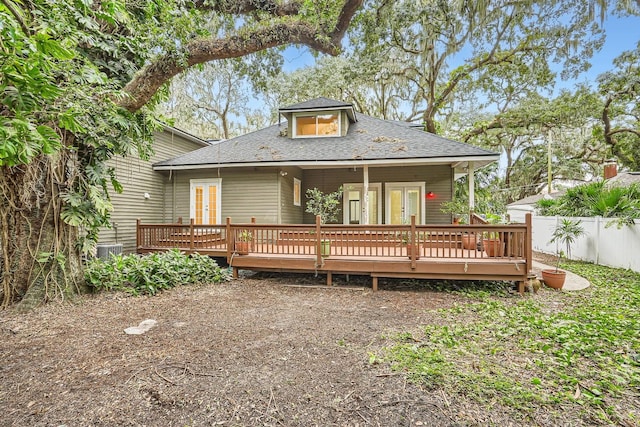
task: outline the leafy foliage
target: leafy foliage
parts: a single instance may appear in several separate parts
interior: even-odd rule
[[[117,291],[124,291],[134,295],[148,294],[153,295],[162,290],[185,284],[220,283],[230,278],[227,270],[218,266],[215,260],[207,256],[196,254],[188,256],[176,249],[161,253],[155,253],[147,256],[127,255],[113,255],[108,259],[93,259],[88,262],[85,272],[85,278],[89,284],[98,290]]]
[[[584,234],[584,229],[581,224],[581,220],[572,220],[564,217],[554,230],[550,243],[558,242],[566,248],[566,254],[569,259],[571,259],[571,248],[576,239]],[[560,251],[556,267],[556,272],[557,272],[563,255],[563,251]]]
[[[482,403],[493,404],[497,401],[516,410],[526,417],[540,406],[560,407],[577,406],[588,424],[634,424],[634,413],[621,411],[619,403],[627,401],[629,395],[635,395],[640,384],[640,319],[635,313],[640,302],[640,273],[589,264],[570,262],[568,269],[585,277],[592,283],[592,287],[580,293],[570,294],[547,291],[537,298],[515,301],[493,293],[467,293],[470,302],[442,311],[443,324],[423,326],[424,335],[400,334],[393,346],[387,349],[383,360],[391,364],[394,369],[405,372],[410,379],[428,388],[441,388],[452,393],[462,393]]]
[[[51,295],[64,294],[82,281],[80,252],[88,253],[96,241],[99,228],[109,224],[110,209],[109,187],[122,192],[115,170],[105,162],[114,157],[136,155],[146,160],[151,152],[152,132],[158,126],[152,115],[170,79],[192,66],[215,60],[252,55],[254,62],[266,61],[265,69],[276,70],[281,62],[262,52],[292,43],[302,44],[330,54],[337,54],[345,31],[363,1],[359,0],[329,0],[321,2],[239,1],[187,2],[156,0],[145,2],[114,0],[92,2],[84,0],[1,0],[0,6],[0,201],[2,223],[0,277],[0,299],[5,306],[18,301],[31,292],[34,300],[45,300]],[[35,259],[39,253],[53,253],[46,263],[37,265]],[[64,268],[57,268],[56,259],[66,259]]]
[[[587,217],[600,216],[606,218],[614,218],[612,222],[619,225],[632,224],[634,220],[640,218],[640,187],[637,183],[626,187],[608,185],[605,181],[600,181],[568,189],[565,194],[554,200],[546,200],[538,202],[537,206],[541,215],[549,216],[554,215],[574,217]]]
[[[338,215],[340,211],[340,202],[343,191],[341,186],[337,191],[329,193],[324,193],[316,188],[306,190],[306,197],[309,199],[306,204],[306,212],[316,215],[320,215],[322,224],[330,223],[338,221]]]

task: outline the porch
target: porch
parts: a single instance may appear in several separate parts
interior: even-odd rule
[[[213,225],[182,224],[142,224],[138,219],[136,241],[137,253],[147,253],[177,248],[185,252],[226,258],[236,278],[239,269],[285,272],[315,272],[327,275],[327,285],[332,285],[332,274],[366,275],[372,277],[372,290],[377,291],[379,277],[433,279],[516,281],[522,294],[532,265],[531,218],[528,214],[525,223],[504,225],[479,224],[461,225],[417,225],[414,216],[408,225],[324,225],[317,219],[315,224],[282,224],[232,223],[229,217],[225,224]]]

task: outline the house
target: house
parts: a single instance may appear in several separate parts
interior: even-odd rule
[[[272,126],[155,163],[152,169],[162,175],[164,187],[157,196],[164,202],[164,218],[191,218],[198,224],[222,224],[228,216],[236,223],[248,222],[254,217],[258,223],[275,224],[314,223],[313,215],[305,213],[305,191],[316,187],[324,192],[332,192],[343,186],[342,223],[347,224],[404,224],[415,214],[417,224],[450,224],[451,216],[440,211],[440,203],[451,199],[454,188],[454,179],[461,174],[473,176],[474,170],[498,160],[499,154],[470,145],[425,132],[408,123],[384,120],[357,113],[352,104],[325,98],[311,100],[279,109],[280,123]],[[473,194],[473,179],[470,179],[470,194]]]
[[[112,228],[104,228],[100,230],[98,243],[100,247],[112,248],[115,244],[119,252],[121,244],[123,252],[136,252],[136,219],[140,218],[145,221],[154,223],[175,221],[177,217],[172,216],[171,210],[166,209],[165,190],[165,177],[153,170],[152,164],[156,162],[208,146],[207,142],[174,127],[162,124],[162,130],[154,133],[153,153],[148,161],[142,160],[135,156],[113,158],[107,165],[115,168],[117,180],[123,185],[123,192],[119,194],[112,192],[111,199],[114,209],[111,216]]]
[[[537,206],[537,202],[544,199],[556,199],[564,195],[566,191],[563,190],[550,193],[541,193],[526,197],[511,203],[507,205],[507,214],[510,220],[514,222],[524,222],[525,216],[528,213],[534,214]]]

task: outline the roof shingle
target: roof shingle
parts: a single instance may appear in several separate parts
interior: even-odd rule
[[[284,135],[287,129],[287,123],[285,122],[215,144],[153,165],[163,168],[178,166],[210,165],[214,166],[229,165],[240,166],[244,163],[264,163],[318,161],[377,160],[427,159],[459,157],[487,157],[487,163],[497,160],[498,154],[475,146],[449,139],[417,129],[404,123],[379,119],[359,113],[357,122],[350,125],[346,136],[336,137],[290,138]]]

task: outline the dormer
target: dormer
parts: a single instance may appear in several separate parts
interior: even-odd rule
[[[352,104],[342,102],[322,97],[292,105],[278,109],[280,114],[285,117],[288,123],[287,135],[292,138],[305,138],[338,137],[346,135],[350,123],[356,122],[356,115]]]

